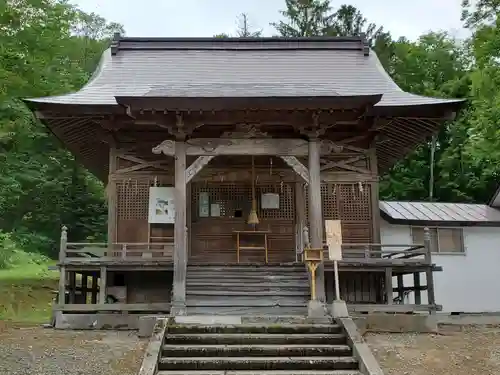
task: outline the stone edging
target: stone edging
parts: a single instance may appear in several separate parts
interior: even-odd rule
[[[353,351],[353,355],[359,362],[360,372],[364,375],[384,375],[384,373],[368,345],[360,334],[354,321],[350,318],[338,318],[337,320],[342,327],[346,335],[348,343],[351,347]]]
[[[144,353],[142,364],[138,374],[141,375],[155,375],[157,372],[157,368],[162,345],[166,330],[168,327],[169,322],[169,318],[166,317],[162,318],[158,318],[156,321],[151,338],[150,339],[147,347]]]

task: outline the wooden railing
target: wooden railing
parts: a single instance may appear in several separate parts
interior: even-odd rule
[[[359,259],[361,258],[365,259],[369,258],[390,259],[409,259],[419,257],[425,257],[429,253],[424,244],[419,245],[411,244],[413,245],[403,244],[387,244],[365,243],[345,243],[341,245],[342,251],[343,259]],[[328,259],[328,248],[325,243],[325,259]]]
[[[173,238],[164,238],[162,243],[79,243],[67,242],[67,229],[63,227],[61,235],[59,258],[60,262],[71,260],[89,261],[89,262],[102,260],[145,261],[172,260],[174,244]]]

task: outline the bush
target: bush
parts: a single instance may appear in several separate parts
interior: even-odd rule
[[[21,246],[11,233],[6,233],[0,232],[0,269],[6,269],[21,265],[32,264],[41,264],[47,262],[49,259],[41,254],[23,251]]]

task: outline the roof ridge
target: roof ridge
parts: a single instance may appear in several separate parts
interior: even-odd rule
[[[365,56],[368,56],[370,52],[369,44],[364,33],[358,36],[351,36],[335,37],[331,36],[315,37],[295,37],[291,38],[287,37],[230,37],[226,38],[210,37],[124,37],[119,33],[115,33],[111,45],[111,51],[114,56],[120,51],[125,50],[220,50],[241,50],[245,51],[254,50],[300,50],[304,49],[309,50],[353,50],[362,51]]]

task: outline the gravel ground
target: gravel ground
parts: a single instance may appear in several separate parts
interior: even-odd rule
[[[135,333],[125,332],[59,331],[37,327],[7,325],[0,321],[0,375],[55,375],[59,374],[70,375],[136,375],[142,360],[143,351],[148,341],[138,339]]]
[[[412,334],[367,334],[365,337],[384,370],[386,375],[472,375],[476,374],[487,375],[500,375],[500,328],[474,327],[464,327],[459,330],[450,328],[442,328],[440,335]]]

